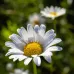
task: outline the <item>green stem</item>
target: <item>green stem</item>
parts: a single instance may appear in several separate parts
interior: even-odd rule
[[[56,33],[56,24],[52,24],[54,25],[54,29]]]
[[[37,74],[37,70],[36,65],[33,61],[33,71],[34,73],[32,74]]]
[[[56,20],[54,18],[53,22],[55,33],[56,31]]]

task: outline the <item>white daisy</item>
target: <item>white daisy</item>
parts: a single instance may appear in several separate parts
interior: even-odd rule
[[[59,16],[64,15],[66,13],[66,9],[65,8],[61,8],[56,6],[56,7],[51,6],[49,9],[49,7],[43,8],[45,9],[41,11],[41,14],[46,17],[48,17],[54,19]]]
[[[58,51],[62,50],[62,48],[58,46],[52,46],[54,45],[62,41],[61,40],[60,38],[55,38],[56,34],[55,34],[53,29],[50,30],[45,33],[46,26],[42,24],[41,23],[40,27],[37,25],[35,25],[33,29],[32,25],[28,24],[27,26],[27,30],[23,27],[22,26],[19,30],[18,28],[17,31],[19,35],[15,34],[13,34],[10,36],[8,37],[14,42],[9,41],[4,44],[8,47],[11,47],[11,49],[9,49],[7,54],[6,55],[6,56],[10,55],[9,58],[9,59],[13,59],[13,61],[16,61],[18,59],[20,61],[24,60],[24,64],[27,65],[31,62],[32,58],[34,62],[37,66],[40,66],[41,62],[41,60],[40,56],[43,56],[44,57],[46,61],[51,62],[52,51]]]
[[[70,6],[73,2],[73,0],[67,0],[67,2]]]
[[[21,69],[17,68],[16,70],[15,68],[13,73],[8,73],[11,74],[29,74],[29,71],[27,70],[23,71],[25,70]]]
[[[43,19],[40,14],[35,13],[29,16],[29,23],[33,25],[34,26],[35,25],[39,25],[44,23],[45,21],[44,17]]]
[[[13,69],[13,64],[11,63],[7,63],[6,66],[7,71],[12,71]]]

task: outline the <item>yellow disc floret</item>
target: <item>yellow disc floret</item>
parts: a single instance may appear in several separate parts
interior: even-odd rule
[[[38,54],[36,55],[38,55],[42,53],[42,48],[40,44],[36,42],[30,42],[32,43],[28,43],[24,48],[24,55],[29,56]]]
[[[34,20],[33,24],[34,22],[34,25],[39,25],[39,20]]]
[[[51,15],[56,16],[57,16],[57,13],[55,12],[50,12]]]

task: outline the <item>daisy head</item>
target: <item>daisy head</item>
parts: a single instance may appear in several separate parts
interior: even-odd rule
[[[7,63],[6,66],[7,71],[12,71],[13,69],[13,64],[11,63]]]
[[[34,26],[35,25],[39,25],[45,22],[45,19],[40,16],[42,15],[35,13],[29,16],[29,23],[33,25]]]
[[[29,74],[29,71],[27,70],[23,71],[25,70],[18,68],[13,70],[15,71],[12,73],[9,74]]]
[[[48,17],[54,19],[59,16],[64,15],[66,13],[66,9],[62,8],[56,6],[56,7],[51,6],[49,9],[49,7],[43,8],[45,9],[41,11],[41,14],[46,17]]]
[[[27,26],[27,30],[23,27],[22,27],[18,29],[17,30],[17,31],[19,35],[15,34],[10,35],[9,38],[13,41],[9,41],[4,44],[8,47],[10,47],[10,48],[7,53],[6,56],[10,55],[9,56],[9,59],[13,59],[13,61],[19,60],[20,61],[24,60],[24,64],[27,65],[31,62],[32,59],[36,65],[39,66],[40,66],[41,62],[41,60],[40,56],[43,56],[44,58],[47,62],[51,62],[52,51],[58,51],[62,50],[62,48],[58,46],[56,46],[54,45],[58,43],[62,41],[61,40],[60,38],[55,38],[56,34],[55,34],[53,29],[49,30],[46,32],[45,33],[46,26],[43,24],[39,25],[41,26],[35,25],[33,28],[32,25],[28,24]]]

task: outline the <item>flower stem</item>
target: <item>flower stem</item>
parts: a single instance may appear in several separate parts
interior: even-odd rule
[[[52,24],[54,25],[54,29],[56,33],[56,24]]]
[[[56,31],[56,20],[53,20],[53,22],[55,33]]]
[[[37,68],[35,63],[33,61],[33,71],[34,73],[32,74],[37,74]]]

